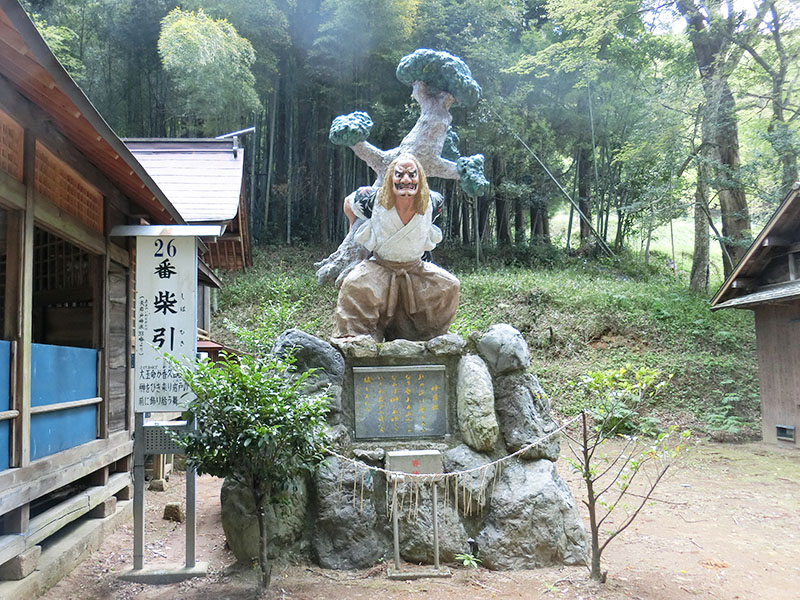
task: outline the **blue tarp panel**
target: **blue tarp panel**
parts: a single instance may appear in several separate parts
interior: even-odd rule
[[[32,344],[32,360],[31,403],[32,407],[97,397],[97,351],[92,349],[36,344]],[[97,405],[92,405],[31,416],[31,460],[35,460],[96,439]]]
[[[0,340],[0,412],[10,410],[10,341]],[[7,469],[9,466],[10,438],[9,440],[10,423],[7,419],[0,422],[0,471]]]

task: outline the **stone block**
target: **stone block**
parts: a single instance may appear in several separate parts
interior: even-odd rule
[[[0,566],[0,580],[19,580],[25,578],[37,568],[41,552],[41,546],[36,545],[28,549]]]
[[[169,502],[164,506],[163,519],[182,523],[185,519],[185,512],[180,502]]]
[[[528,346],[520,332],[512,326],[505,324],[497,324],[492,326],[486,334],[480,338],[477,344],[478,350],[481,356],[486,362],[492,372],[498,375],[526,369],[530,366],[531,360]]]
[[[569,565],[584,565],[587,557],[587,540],[581,517],[568,486],[558,475],[553,462],[545,460],[527,462],[508,462],[504,467],[500,478],[492,493],[487,519],[477,539],[484,567],[500,570],[530,569],[564,564]]]
[[[133,486],[129,484],[119,490],[116,494],[116,498],[121,501],[126,501],[132,499],[133,490]]]
[[[166,487],[167,487],[165,479],[152,479],[149,484],[148,490],[161,492],[166,491]]]
[[[495,403],[500,430],[510,451],[516,451],[541,439],[542,441],[525,452],[523,457],[527,459],[545,458],[554,462],[559,458],[560,444],[558,434],[542,440],[558,428],[550,415],[550,401],[535,376],[530,373],[519,373],[510,375],[500,376],[495,379]]]
[[[378,354],[378,347],[377,343],[373,337],[368,335],[362,335],[344,339],[339,339],[335,338],[330,341],[341,352],[343,356],[350,358],[365,358],[376,357]]]
[[[297,329],[290,329],[283,332],[276,341],[273,348],[273,353],[279,356],[293,355],[298,372],[306,371],[312,368],[316,371],[310,377],[326,384],[342,385],[345,367],[343,357],[331,344],[326,341]]]
[[[426,349],[432,354],[436,356],[445,356],[452,355],[457,356],[462,355],[466,346],[466,341],[459,335],[453,333],[449,333],[433,338],[426,343]]]
[[[464,444],[462,444],[447,451],[444,456],[444,464],[447,472],[471,471],[469,474],[460,476],[456,481],[454,477],[448,479],[445,486],[446,503],[455,502],[463,513],[473,515],[484,514],[490,494],[489,490],[495,476],[496,467],[486,455],[474,451]]]
[[[228,545],[239,561],[247,563],[258,557],[260,545],[260,537],[255,505],[249,488],[235,480],[227,477],[223,483],[220,496],[221,504],[221,521]],[[265,506],[265,511],[269,538],[268,551],[270,558],[276,558],[282,554],[300,539],[305,525],[308,506],[308,494],[305,480],[301,477],[291,481],[287,489],[280,492],[276,503]]]
[[[315,475],[315,484],[317,499],[317,519],[314,527],[312,545],[313,557],[323,568],[338,569],[366,568],[374,565],[391,547],[391,535],[388,521],[384,515],[379,515],[376,509],[383,508],[385,494],[376,492],[376,485],[380,477],[370,476],[362,469],[356,471],[351,463],[332,457],[325,460]]]
[[[433,544],[433,508],[431,485],[423,485],[414,494],[415,498],[413,506],[408,500],[399,513],[399,545],[402,558],[410,563],[434,563]],[[455,561],[455,554],[467,551],[468,546],[466,541],[469,537],[452,502],[448,504],[443,496],[445,490],[439,483],[437,513],[439,532],[439,548],[440,560],[447,562]],[[406,494],[413,494],[407,486]]]
[[[390,341],[378,344],[378,356],[389,358],[412,358],[421,357],[425,352],[425,342],[412,341],[400,339]]]
[[[96,506],[88,513],[90,518],[105,518],[112,515],[116,510],[117,497],[111,496]]]
[[[468,355],[463,357],[459,363],[456,389],[458,418],[459,428],[463,439],[473,450],[488,452],[494,449],[499,433],[499,427],[495,413],[494,398],[494,391],[491,376],[485,363],[479,356]]]

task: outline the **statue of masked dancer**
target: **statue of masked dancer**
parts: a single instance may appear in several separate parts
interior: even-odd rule
[[[336,338],[343,339],[369,334],[377,341],[398,339],[427,340],[447,332],[458,306],[459,281],[452,274],[428,261],[422,260],[423,254],[433,249],[442,239],[442,232],[433,222],[434,208],[423,167],[413,155],[403,152],[392,161],[379,188],[363,187],[345,198],[344,209],[352,227],[356,220],[363,220],[354,235],[356,241],[373,254],[370,258],[359,263],[345,278],[339,292],[336,313]]]

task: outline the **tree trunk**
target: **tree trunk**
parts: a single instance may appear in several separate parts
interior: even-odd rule
[[[541,208],[540,215],[541,241],[545,243],[550,244],[551,240],[550,235],[549,221],[549,217],[547,207],[543,205]]]
[[[586,413],[584,412],[582,416],[582,475],[587,488],[587,505],[590,523],[591,551],[590,579],[601,582],[605,579],[601,570],[601,553],[599,545],[599,526],[597,522],[596,502],[596,498],[593,486],[594,475],[591,469],[591,450],[589,432]]]
[[[525,216],[521,200],[517,197],[514,201],[514,240],[516,245],[520,246],[525,243]]]
[[[708,176],[709,166],[702,156],[697,165],[697,178],[695,196],[694,219],[694,245],[692,266],[690,278],[690,289],[701,294],[707,293],[709,281],[709,225],[707,208],[708,204]]]
[[[472,238],[470,231],[472,221],[470,207],[469,203],[466,200],[461,202],[461,239],[463,245],[469,245]]]
[[[461,224],[461,205],[462,203],[458,184],[452,185],[452,193],[448,194],[449,202],[448,206],[449,228],[449,239],[456,240],[460,238]]]
[[[278,100],[278,93],[280,78],[277,78],[275,85],[272,100],[269,106],[270,114],[270,120],[269,143],[266,165],[266,176],[264,206],[264,216],[262,238],[266,241],[268,238],[269,214],[274,164],[274,154],[275,136],[277,124]]]
[[[716,117],[713,123],[713,134],[715,153],[718,163],[717,170],[718,192],[722,217],[723,244],[726,248],[728,256],[723,252],[724,275],[727,278],[747,251],[751,240],[749,211],[743,185],[739,178],[740,159],[739,154],[738,129],[735,113],[735,101],[726,80],[719,84],[721,88]]]
[[[580,248],[587,248],[591,241],[592,234],[590,229],[591,217],[591,168],[590,164],[591,148],[581,147],[579,152],[578,173],[578,202],[581,212],[585,215],[586,219],[579,219],[580,229]]]
[[[501,153],[495,153],[492,163],[492,171],[490,175],[492,182],[492,188],[494,193],[496,224],[496,239],[498,244],[511,244],[511,238],[509,224],[509,217],[508,202],[499,189],[506,174],[506,164],[504,158]]]
[[[508,203],[496,190],[495,195],[496,229],[497,242],[501,244],[511,244],[511,238],[509,226]]]
[[[726,278],[746,252],[750,236],[750,220],[744,188],[739,175],[740,162],[739,157],[738,127],[735,112],[735,101],[727,79],[741,57],[742,51],[730,51],[736,33],[737,23],[734,19],[716,19],[708,26],[704,8],[694,0],[676,0],[677,8],[687,21],[689,34],[699,71],[705,99],[704,138],[712,141],[712,155],[716,160],[716,188],[719,196],[723,222],[722,235],[724,274]],[[766,3],[759,6],[759,14],[763,15],[762,11]]]

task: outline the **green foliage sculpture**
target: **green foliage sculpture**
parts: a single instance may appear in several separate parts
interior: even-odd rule
[[[467,195],[474,197],[484,195],[488,189],[490,184],[484,175],[484,168],[485,160],[483,154],[478,154],[467,157],[459,157],[457,160],[457,169],[459,176],[460,185]]]
[[[329,138],[332,143],[339,145],[352,146],[367,139],[373,125],[373,121],[366,112],[357,111],[346,115],[341,115],[335,118],[330,129]]]
[[[398,80],[407,85],[412,86],[417,80],[425,83],[430,93],[448,92],[461,104],[465,106],[474,106],[481,97],[481,88],[472,77],[470,69],[463,60],[446,52],[436,51],[428,49],[418,49],[413,53],[402,58],[397,68],[396,73]]]
[[[300,374],[293,373],[291,364],[273,356],[262,357],[225,355],[219,363],[204,360],[189,364],[172,362],[196,395],[187,411],[196,419],[197,427],[181,437],[189,464],[195,467],[198,473],[232,478],[250,490],[256,507],[260,541],[259,561],[262,589],[269,586],[271,566],[268,556],[268,535],[265,508],[278,500],[279,494],[288,483],[300,474],[312,471],[323,458],[318,441],[322,435],[328,404],[326,397],[303,395],[302,390],[311,370]]]

